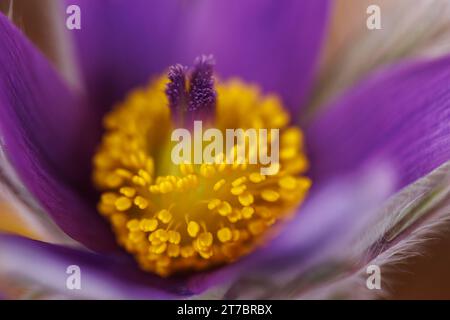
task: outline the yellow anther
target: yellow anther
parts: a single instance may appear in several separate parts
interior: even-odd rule
[[[138,173],[140,177],[142,177],[145,181],[146,183],[150,183],[151,181],[151,177],[150,175],[146,170],[140,169]]]
[[[188,175],[187,178],[189,180],[187,180],[189,184],[189,186],[193,187],[197,186],[198,182],[198,177],[196,175],[190,174],[192,175]]]
[[[151,243],[151,244],[155,246],[156,245],[158,245],[162,243],[164,241],[162,241],[156,236],[156,232],[152,232],[148,237],[148,239]]]
[[[133,198],[136,193],[136,190],[134,188],[130,187],[124,187],[120,188],[120,193],[127,197],[131,198],[132,196]]]
[[[159,185],[160,189],[160,192],[164,194],[167,193],[172,192],[174,188],[173,184],[169,181],[164,181]]]
[[[167,231],[163,229],[159,229],[154,232],[156,238],[163,242],[167,242],[169,237]]]
[[[194,168],[192,164],[186,163],[184,164],[180,164],[180,170],[183,175],[187,175],[192,173],[194,172]]]
[[[139,220],[135,219],[131,219],[133,220],[129,220],[127,224],[127,228],[131,231],[133,232],[134,231],[138,231],[140,228],[140,224]]]
[[[202,252],[206,254],[207,255],[203,258],[208,258],[210,252],[212,248],[209,246],[204,245],[200,239],[198,238],[192,242],[192,245],[194,249],[197,253],[201,254]]]
[[[261,193],[261,197],[265,200],[269,202],[274,202],[278,200],[280,196],[279,193],[273,190],[268,189],[264,189]]]
[[[123,197],[119,197],[115,202],[115,206],[117,210],[121,211],[125,211],[129,209],[131,207],[132,203],[130,199],[122,196]]]
[[[217,160],[216,158],[216,167],[218,172],[223,172],[226,168],[227,166],[225,162],[221,162],[224,160]]]
[[[249,180],[254,183],[259,183],[265,180],[265,176],[264,176],[257,172],[254,172],[249,175]]]
[[[253,215],[255,210],[251,207],[244,207],[241,211],[241,213],[244,219],[250,219]]]
[[[107,205],[114,205],[115,202],[117,198],[117,196],[116,194],[111,192],[107,192],[107,193],[102,194],[101,198],[101,202]]]
[[[151,246],[150,248],[151,252],[157,254],[161,254],[165,251],[167,247],[167,243],[162,243],[160,244],[155,246]]]
[[[288,128],[282,133],[281,138],[281,144],[284,146],[294,146],[298,147],[303,145],[303,135],[302,131],[295,127],[290,127],[292,128]]]
[[[294,147],[287,147],[289,148],[284,148],[280,150],[280,155],[279,153],[280,159],[285,160],[293,159],[296,155],[297,153],[297,149]]]
[[[202,232],[198,237],[199,244],[203,247],[208,247],[212,245],[213,239],[213,235],[209,232]]]
[[[232,211],[227,217],[230,222],[235,223],[241,219],[242,217],[241,212],[238,210],[236,209]]]
[[[159,211],[157,216],[160,221],[167,224],[168,223],[172,220],[172,214],[166,209],[162,209],[164,210]]]
[[[107,216],[114,213],[115,209],[113,209],[111,205],[106,204],[100,201],[97,205],[97,210],[103,215]]]
[[[117,169],[116,171],[115,169],[115,174],[120,177],[129,179],[133,176],[131,172],[127,170],[123,169]]]
[[[264,221],[260,220],[256,220],[256,221],[251,222],[248,227],[249,231],[254,235],[256,235],[260,234],[265,230],[265,226]]]
[[[236,187],[234,187],[230,190],[231,194],[236,195],[234,196],[240,195],[247,189],[246,185],[240,185]]]
[[[272,217],[273,215],[270,209],[266,207],[262,206],[264,207],[258,207],[257,209],[258,215],[262,217],[263,218],[268,219]]]
[[[218,191],[226,182],[226,180],[224,179],[222,179],[220,180],[214,184],[213,189],[214,191]]]
[[[291,176],[287,176],[282,178],[278,181],[278,185],[282,188],[287,190],[291,190],[295,189],[297,185],[297,180],[293,177]]]
[[[213,200],[209,201],[208,205],[208,209],[210,210],[214,210],[216,208],[221,204],[221,200],[219,199],[211,199]]]
[[[148,201],[144,198],[140,196],[137,196],[134,200],[134,204],[139,208],[143,210],[147,208],[148,206]]]
[[[114,227],[118,228],[122,228],[127,222],[128,221],[126,216],[124,214],[118,213],[117,214],[113,214],[111,217],[111,223],[112,223]]]
[[[132,182],[136,185],[141,186],[145,186],[146,184],[146,183],[145,179],[139,176],[136,175],[132,177]]]
[[[140,222],[139,226],[140,230],[144,231],[145,232],[153,232],[151,231],[157,230],[156,229],[158,225],[158,221],[155,219],[142,219]]]
[[[213,250],[212,249],[209,249],[205,250],[201,250],[198,252],[201,257],[205,259],[209,259],[211,258],[213,254]]]
[[[246,182],[247,178],[244,176],[239,178],[238,178],[233,181],[232,183],[232,187],[237,187],[241,185],[242,183]]]
[[[226,228],[221,228],[217,233],[217,237],[220,241],[224,243],[230,241],[232,238],[232,233],[230,229],[225,227]]]
[[[200,230],[200,227],[198,223],[194,221],[190,221],[188,224],[187,229],[188,234],[192,237],[195,238]]]
[[[240,203],[244,206],[248,206],[254,203],[254,199],[253,195],[249,192],[242,193],[244,194],[239,195],[238,199]]]
[[[214,176],[216,170],[215,169],[213,165],[207,164],[202,164],[200,168],[200,173],[203,177],[208,178]]]
[[[305,177],[301,177],[303,178],[298,179],[298,183],[299,187],[300,188],[304,190],[308,190],[311,186],[312,183],[310,179]]]
[[[180,251],[182,257],[187,258],[193,256],[195,252],[193,248],[190,246],[185,246],[181,248]]]
[[[248,237],[245,237],[245,236],[247,232],[245,230],[241,231],[237,230],[233,230],[232,233],[232,240],[236,242],[236,241],[240,240],[244,240],[244,241],[248,239]]]
[[[111,174],[107,176],[106,175],[104,183],[110,188],[114,188],[119,187],[122,183],[123,179],[115,174]]]
[[[173,244],[179,244],[181,240],[181,236],[179,232],[171,230],[169,231],[168,232],[168,241]]]
[[[159,193],[160,191],[160,189],[158,185],[152,185],[149,187],[149,191],[152,193]]]
[[[226,216],[228,215],[232,212],[232,208],[230,204],[226,201],[222,201],[220,205],[218,207],[218,211],[221,216]]]
[[[139,230],[137,231],[133,231],[129,233],[129,238],[131,241],[136,243],[139,242],[143,241],[145,238],[145,233]]]

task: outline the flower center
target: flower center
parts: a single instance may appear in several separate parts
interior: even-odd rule
[[[214,83],[209,60],[201,58],[192,72],[189,81],[185,79],[186,69],[180,66],[171,67],[168,77],[163,76],[151,82],[148,87],[131,92],[124,102],[116,106],[104,119],[105,132],[101,144],[94,157],[93,179],[96,186],[102,193],[97,210],[109,220],[119,244],[134,256],[142,269],[164,276],[206,269],[232,262],[249,253],[273,236],[281,222],[291,216],[295,209],[302,201],[310,187],[311,181],[303,175],[309,165],[303,151],[301,129],[289,125],[289,116],[276,96],[262,94],[256,86],[246,84],[238,80]],[[276,174],[261,175],[262,164],[249,163],[250,154],[258,147],[249,145],[241,162],[230,163],[221,162],[196,164],[188,162],[175,165],[171,159],[172,143],[171,132],[181,124],[189,127],[191,120],[200,118],[206,120],[207,126],[224,132],[228,129],[279,129],[279,160]]]

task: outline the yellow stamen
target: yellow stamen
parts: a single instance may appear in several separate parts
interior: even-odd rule
[[[197,222],[192,221],[188,223],[188,227],[187,228],[188,234],[192,237],[196,237],[200,229],[200,228]]]
[[[125,211],[129,209],[130,208],[132,204],[131,200],[125,197],[121,197],[116,200],[115,205],[117,209],[117,210],[121,211]]]
[[[279,222],[286,220],[303,200],[311,185],[311,181],[303,175],[308,167],[308,161],[303,151],[303,135],[300,129],[289,125],[289,116],[275,96],[263,96],[256,87],[235,80],[217,85],[218,96],[214,119],[208,126],[222,130],[237,128],[276,128],[280,129],[280,160],[277,174],[265,176],[260,173],[261,165],[248,162],[251,155],[258,152],[255,146],[250,146],[240,164],[226,164],[222,153],[216,155],[217,163],[196,165],[189,163],[174,165],[170,158],[172,148],[171,131],[178,126],[172,120],[164,90],[168,78],[162,77],[145,89],[132,92],[123,103],[114,108],[104,119],[105,133],[100,146],[93,160],[94,166],[93,179],[96,186],[102,193],[97,209],[111,224],[119,244],[134,256],[142,269],[163,276],[212,268],[235,260],[252,251],[278,230]]]
[[[230,229],[226,227],[225,228],[221,228],[217,233],[217,236],[220,241],[224,243],[230,241],[232,237],[232,233]]]

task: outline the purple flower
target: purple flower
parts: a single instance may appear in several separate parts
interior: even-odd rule
[[[73,246],[46,243],[0,233],[0,273],[18,275],[38,282],[56,291],[66,293],[66,268],[71,265],[81,266],[83,281],[82,289],[72,293],[89,298],[181,298],[203,293],[207,290],[253,274],[293,276],[346,250],[347,246],[383,216],[380,212],[387,200],[397,196],[450,160],[450,57],[403,62],[378,71],[326,106],[309,121],[302,120],[308,94],[311,88],[330,8],[327,0],[283,1],[195,1],[191,3],[180,1],[113,1],[73,0],[82,10],[82,29],[73,32],[79,60],[79,69],[84,81],[83,90],[75,89],[64,82],[46,59],[4,15],[0,15],[0,138],[3,163],[10,169],[4,176],[5,182],[16,188],[15,176],[26,188],[14,190],[20,195],[29,194],[33,197],[26,205],[45,212],[61,230],[77,243]],[[140,270],[131,256],[117,246],[109,226],[96,211],[97,194],[92,189],[90,164],[102,132],[101,119],[109,109],[129,92],[178,63],[187,65],[204,53],[214,54],[216,72],[222,78],[238,77],[280,97],[296,123],[298,118],[305,130],[305,141],[313,186],[305,202],[293,219],[284,225],[279,236],[241,260],[213,270],[181,276],[162,278]],[[198,83],[199,91],[191,93],[194,98],[174,94],[182,87],[179,77],[185,70],[179,66],[171,69],[170,77],[174,86],[168,88],[171,105],[178,105],[180,100],[189,99],[191,110],[215,103],[215,96],[204,94],[212,88]],[[379,243],[377,238],[367,244],[366,263],[388,249],[392,243]],[[394,234],[400,238],[408,234],[405,228]],[[232,298],[234,289],[227,293]]]

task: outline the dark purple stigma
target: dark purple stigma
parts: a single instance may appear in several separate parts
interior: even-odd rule
[[[203,111],[210,112],[214,110],[216,99],[216,92],[214,87],[213,68],[215,63],[212,55],[208,56],[202,55],[195,60],[195,65],[190,80],[189,102],[188,111]]]
[[[184,112],[187,108],[187,104],[188,96],[186,90],[186,77],[185,75],[187,68],[179,64],[174,65],[169,68],[168,77],[170,81],[167,85],[165,91],[169,101],[169,105],[171,109]]]
[[[189,78],[189,84],[187,84],[187,68],[179,64],[170,67],[168,77],[170,81],[167,85],[165,91],[169,101],[169,105],[178,119],[186,119],[187,113],[191,114],[191,118],[199,115],[206,116],[214,111],[216,100],[216,92],[214,86],[213,70],[214,60],[212,56],[202,55],[195,60],[194,65]]]

